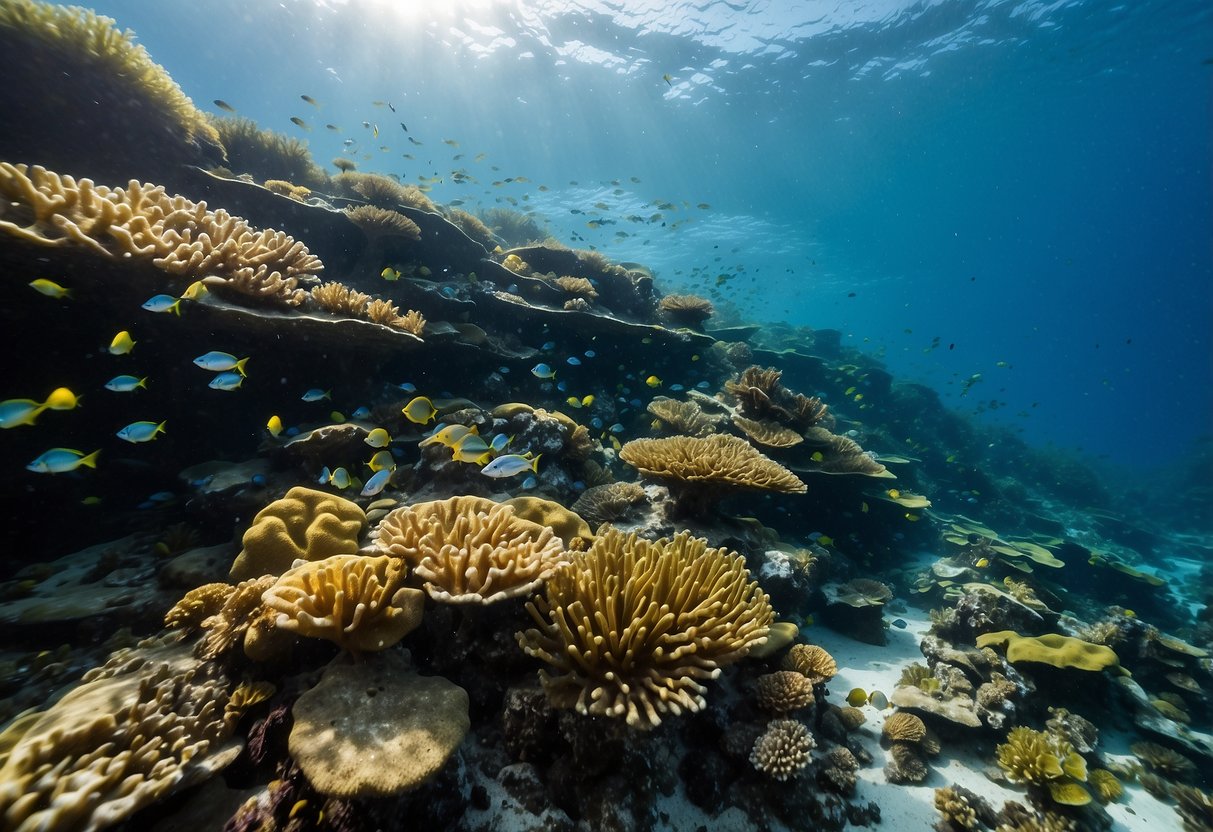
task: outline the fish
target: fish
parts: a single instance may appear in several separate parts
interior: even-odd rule
[[[399,270],[389,267],[385,267],[382,271],[380,275],[383,279],[394,282],[399,280],[401,276],[401,272]]]
[[[7,429],[27,425],[34,425],[37,416],[47,409],[45,405],[30,399],[12,399],[0,402],[0,429]]]
[[[454,147],[459,147],[459,143],[455,140],[451,139],[443,139],[443,143],[449,146]]]
[[[556,341],[546,341],[541,347],[541,351],[549,351],[553,350],[556,346]]]
[[[870,509],[869,504],[865,501],[861,501],[861,508],[860,506],[861,513],[869,513]]]
[[[212,372],[233,371],[246,376],[245,368],[249,358],[238,359],[234,356],[224,352],[212,351],[194,359],[192,363],[201,368]]]
[[[42,404],[43,407],[53,410],[62,411],[75,409],[79,403],[79,397],[66,387],[61,387],[54,390]]]
[[[513,438],[503,433],[493,436],[489,444],[489,449],[498,454],[512,443]]]
[[[834,540],[832,537],[825,535],[818,535],[816,542],[820,545],[824,547],[828,547],[834,545]]]
[[[329,418],[334,424],[341,424],[346,422],[346,417],[341,412],[334,410],[335,411],[330,411]]]
[[[232,105],[225,101],[220,99],[216,99],[212,101],[215,106],[222,110],[233,113],[237,112],[235,108]]]
[[[820,463],[824,461],[824,454],[820,451],[816,451],[812,453],[810,458],[813,462]]]
[[[537,474],[537,467],[542,454],[537,455],[532,459],[528,459],[518,454],[507,454],[499,457],[486,465],[481,469],[480,473],[486,476],[494,478],[503,478],[510,477],[528,470]]]
[[[371,415],[371,409],[365,406],[359,406],[351,415],[351,419],[360,421],[368,419]]]
[[[884,710],[889,707],[889,703],[885,694],[878,690],[874,690],[868,696],[867,701],[871,706],[879,710]]]
[[[292,116],[290,119],[291,122],[300,127],[306,130],[311,130],[310,126],[302,119],[298,117]]]
[[[374,139],[375,138],[377,138],[379,134],[379,129],[377,125],[378,124],[375,124],[372,129]]]
[[[146,301],[142,304],[141,308],[152,312],[161,313],[173,313],[180,317],[180,299],[167,294],[157,294]]]
[[[152,441],[158,434],[165,433],[165,422],[157,423],[153,421],[138,421],[129,424],[118,431],[116,435],[125,441],[132,443],[142,443]]]
[[[391,443],[392,439],[387,430],[381,427],[378,427],[369,432],[368,436],[364,439],[364,443],[373,448],[385,448]]]
[[[359,495],[365,497],[374,496],[382,492],[389,482],[393,473],[392,469],[384,468],[373,474],[366,482]]]
[[[319,107],[319,103],[312,97],[305,94],[300,95],[301,100],[314,106]]]
[[[539,363],[532,368],[531,372],[536,378],[545,379],[553,379],[556,375],[555,371],[548,365],[544,363]]]
[[[201,279],[192,283],[188,286],[180,297],[182,300],[197,301],[208,294],[209,290]]]
[[[284,430],[284,426],[281,418],[277,415],[272,415],[266,423],[266,429],[273,437],[277,438]]]
[[[239,373],[231,372],[223,372],[215,375],[208,385],[208,388],[225,391],[233,391],[240,388],[245,376]]]
[[[412,422],[416,424],[424,425],[435,419],[437,415],[437,410],[430,399],[424,396],[418,396],[411,400],[402,410],[402,414]]]
[[[343,467],[339,467],[332,471],[326,466],[322,468],[318,482],[322,485],[332,485],[338,489],[343,490],[350,487],[352,483],[352,479],[347,470]]]
[[[330,123],[326,123],[325,128],[335,132],[339,132],[341,128],[334,124]]]
[[[853,707],[861,707],[868,702],[868,693],[862,688],[856,687],[849,692],[845,700],[847,704]]]
[[[367,465],[374,472],[378,472],[382,470],[395,470],[396,466],[395,459],[389,450],[380,450],[372,456]]]
[[[582,406],[580,399],[575,396],[569,396],[566,400],[566,404],[575,409],[580,409]]]
[[[147,377],[139,378],[132,375],[118,375],[107,382],[104,386],[107,389],[114,392],[132,392],[138,388],[147,389]]]
[[[321,390],[318,388],[311,388],[304,393],[301,397],[302,401],[311,403],[323,400],[331,400],[331,390]]]
[[[25,467],[30,471],[37,473],[63,473],[73,471],[81,467],[87,467],[95,469],[100,449],[87,455],[78,450],[63,448],[53,448],[40,455]]]
[[[908,627],[908,623],[904,619],[900,618],[897,618],[890,622],[892,626],[903,630]]]
[[[566,363],[572,366],[581,366],[581,360],[575,356],[571,356],[566,359]]]
[[[452,446],[466,435],[478,432],[475,427],[470,428],[459,424],[454,424],[437,429],[418,443],[418,447],[425,447],[436,444],[440,444],[448,447]]]
[[[412,393],[416,392],[416,386],[408,382],[404,382],[396,386],[404,392],[408,393]]]
[[[587,395],[582,398],[581,403],[581,407],[590,407],[594,403],[595,399],[594,395],[590,394],[592,395]]]
[[[990,562],[988,558],[982,557],[974,564],[975,568],[981,569],[985,568],[989,566]]]
[[[538,484],[538,480],[536,476],[530,475],[521,483],[520,488],[523,490],[530,490],[535,488]]]
[[[672,76],[669,74],[663,74],[662,78],[667,84],[667,85],[672,87]]]
[[[116,334],[112,340],[107,352],[113,355],[120,355],[129,354],[133,349],[136,343],[132,338],[129,331],[123,330]]]
[[[651,388],[655,388],[661,386],[662,380],[658,377],[654,375],[651,375],[645,379],[645,384]]]
[[[482,438],[474,434],[467,434],[451,446],[453,459],[460,462],[484,465],[492,458],[493,454],[489,447]]]
[[[897,489],[888,489],[886,492],[889,497],[895,500],[901,497],[901,492]]]
[[[56,299],[71,299],[71,290],[51,280],[43,278],[32,280],[28,285],[36,291],[48,297]]]
[[[916,522],[922,517],[919,515],[907,512],[904,516],[907,521],[912,522]]]

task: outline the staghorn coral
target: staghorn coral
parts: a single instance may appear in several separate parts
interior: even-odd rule
[[[759,707],[767,711],[781,714],[811,706],[815,700],[812,682],[805,675],[793,670],[782,670],[759,676],[755,684],[755,699]]]
[[[296,559],[317,560],[333,555],[352,553],[358,549],[358,541],[366,519],[365,514],[357,504],[335,495],[307,488],[296,486],[258,512],[242,539],[243,547],[229,573],[231,580],[242,580],[268,574],[278,575],[292,566]]]
[[[319,561],[301,563],[284,573],[261,597],[265,607],[278,613],[274,625],[279,629],[309,637],[329,639],[347,651],[364,652],[384,650],[394,645],[420,624],[425,598],[420,591],[403,586],[406,566],[402,560],[385,556],[336,555]]]
[[[218,582],[202,585],[189,591],[165,614],[164,625],[171,629],[181,629],[190,632],[200,629],[203,621],[219,612],[230,597],[235,587],[227,583]]]
[[[1141,741],[1131,744],[1130,749],[1135,756],[1153,771],[1164,777],[1175,779],[1181,778],[1195,770],[1195,765],[1185,756],[1171,749],[1149,741]]]
[[[882,736],[892,742],[899,742],[920,743],[927,737],[927,729],[921,718],[917,716],[904,711],[897,711],[886,718],[882,727]]]
[[[663,297],[659,303],[659,310],[665,318],[674,324],[696,328],[713,315],[715,311],[711,303],[706,299],[698,296],[687,294],[674,294]]]
[[[517,516],[515,507],[472,496],[458,496],[446,500],[420,503],[395,509],[383,518],[371,536],[374,550],[405,559],[432,599],[448,603],[487,604],[530,593],[553,574],[564,558],[564,545],[551,529]]]
[[[710,416],[704,412],[700,405],[692,401],[681,402],[667,397],[656,397],[647,404],[647,411],[661,421],[662,425],[676,434],[700,438],[708,436],[716,432],[722,420],[717,416]]]
[[[309,294],[311,299],[317,306],[325,311],[336,314],[356,316],[360,316],[367,311],[370,296],[352,289],[344,284],[333,281],[312,288]]]
[[[1011,728],[1004,743],[997,746],[996,755],[998,765],[1012,783],[1040,785],[1069,776],[1079,780],[1086,780],[1086,767],[1083,759],[1067,741],[1051,733],[1038,731],[1022,726]]]
[[[802,723],[787,718],[771,721],[764,733],[755,741],[749,759],[754,768],[775,780],[784,781],[799,774],[810,761],[810,753],[816,744],[812,735]]]
[[[421,236],[420,228],[414,221],[399,212],[368,205],[346,209],[345,214],[370,239],[381,237],[401,237],[412,240],[419,240]]]
[[[714,435],[704,438],[678,436],[659,439],[638,439],[626,443],[620,452],[620,459],[649,475],[669,480],[705,491],[726,487],[793,493],[804,493],[808,490],[804,483],[784,467],[764,456],[741,438],[725,435]]]
[[[727,550],[708,548],[706,541],[682,532],[670,540],[647,541],[609,527],[601,530],[588,552],[577,553],[546,582],[545,596],[529,602],[526,609],[537,626],[516,635],[525,653],[551,665],[555,672],[539,674],[550,699],[556,707],[574,707],[583,714],[623,717],[633,728],[648,729],[660,724],[662,714],[700,711],[705,706],[703,680],[717,678],[722,667],[738,660],[764,641],[774,616],[768,598],[751,578],[742,557]]]
[[[555,286],[567,294],[589,301],[593,301],[598,298],[598,292],[587,278],[568,276],[560,276],[551,281]]]
[[[617,521],[623,517],[635,506],[646,500],[644,488],[633,482],[614,482],[590,487],[581,494],[572,507],[572,511],[579,515],[592,527]]]
[[[763,420],[754,420],[735,415],[732,420],[734,425],[738,428],[752,441],[760,445],[776,448],[783,448],[792,447],[804,441],[800,434],[775,422]]]
[[[211,117],[210,122],[226,152],[228,168],[237,173],[250,174],[259,180],[283,181],[293,184],[284,194],[290,196],[295,196],[293,185],[302,185],[311,188],[323,188],[328,179],[324,172],[315,162],[306,143],[298,139],[258,126],[253,120],[238,116],[225,117]],[[266,187],[271,189],[270,182],[266,181]]]
[[[208,276],[208,285],[225,287],[252,298],[287,305],[298,305],[306,294],[297,286],[324,268],[320,261],[300,242],[283,233],[271,230],[258,231],[223,210],[209,211],[205,202],[195,203],[180,196],[169,197],[163,188],[131,181],[126,189],[97,186],[90,180],[62,176],[40,167],[0,163],[0,232],[44,247],[78,246],[108,259],[142,259],[175,276]]]
[[[782,668],[797,671],[810,679],[814,685],[824,683],[835,676],[838,670],[836,662],[830,654],[819,646],[808,644],[796,644],[791,647],[782,662]]]

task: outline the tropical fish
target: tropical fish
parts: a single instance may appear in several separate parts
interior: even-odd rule
[[[579,409],[582,407],[581,400],[575,396],[569,396],[566,400],[566,404],[573,408]]]
[[[651,388],[655,388],[661,386],[662,380],[658,377],[654,375],[651,375],[645,379],[645,384]]]
[[[24,425],[34,425],[37,417],[45,410],[46,406],[31,399],[13,399],[0,402],[0,429],[7,429]]]
[[[571,356],[566,359],[566,363],[572,366],[581,366],[581,360],[575,356]]]
[[[453,424],[439,429],[419,442],[419,447],[425,447],[430,445],[439,444],[450,447],[469,433],[476,433],[477,429],[458,424]]]
[[[153,421],[139,421],[129,424],[117,432],[117,436],[125,441],[132,443],[142,443],[152,441],[159,434],[165,432],[165,422],[157,423]]]
[[[867,701],[871,706],[879,710],[884,710],[889,707],[889,703],[885,694],[878,690],[874,690],[868,696]]]
[[[400,280],[401,273],[399,270],[389,267],[385,267],[382,271],[380,276],[384,279],[392,282]]]
[[[331,400],[331,390],[325,391],[318,388],[311,388],[304,393],[301,397],[302,401],[311,403],[323,400]]]
[[[490,449],[495,453],[499,454],[511,443],[513,438],[502,433],[493,436],[489,444]]]
[[[78,406],[79,402],[79,398],[69,389],[65,387],[61,387],[54,390],[42,404],[47,409],[62,411],[71,410]]]
[[[314,98],[310,96],[305,94],[301,94],[300,97],[303,101],[317,107],[321,106]]]
[[[386,429],[380,427],[372,430],[364,440],[364,443],[373,448],[386,448],[392,441],[391,437]]]
[[[556,373],[550,366],[544,363],[540,363],[531,368],[531,373],[536,377],[542,379],[550,379],[555,378]]]
[[[31,281],[28,285],[36,291],[46,296],[57,299],[71,298],[71,290],[64,287],[55,282],[48,279],[41,278]]]
[[[907,521],[912,522],[916,522],[920,519],[921,515],[919,515],[907,512],[904,516]]]
[[[886,492],[889,497],[895,500],[901,497],[901,492],[897,489],[888,489]]]
[[[853,707],[861,707],[868,702],[868,693],[862,688],[856,687],[849,692],[846,698],[846,702]]]
[[[132,392],[138,388],[146,389],[147,377],[142,378],[138,378],[132,375],[118,375],[107,382],[104,386],[107,389],[114,392]]]
[[[332,471],[327,466],[322,469],[318,482],[323,485],[328,484],[342,490],[349,488],[352,483],[352,479],[347,470],[343,467],[339,467]]]
[[[73,471],[82,466],[95,469],[99,450],[87,455],[77,450],[62,448],[53,448],[42,454],[26,466],[27,470],[38,473],[63,473]]]
[[[365,406],[359,406],[351,415],[351,419],[360,421],[368,419],[371,414],[371,409]]]
[[[191,283],[180,296],[182,300],[197,301],[209,293],[207,286],[200,280]]]
[[[277,415],[272,415],[267,422],[266,428],[271,435],[276,438],[283,432],[284,426],[281,418]]]
[[[374,454],[367,464],[375,473],[385,469],[391,470],[395,470],[396,466],[395,459],[389,450],[381,450]]]
[[[366,482],[359,495],[365,497],[374,496],[382,492],[389,482],[394,470],[387,468],[383,468],[371,476]]]
[[[529,460],[519,454],[508,454],[497,458],[483,467],[480,472],[484,475],[495,478],[501,478],[510,477],[528,470],[537,474],[537,467],[542,454],[536,456]]]
[[[129,354],[133,349],[136,342],[133,341],[129,331],[123,330],[115,335],[108,349],[109,353],[113,355],[120,355]]]
[[[244,375],[234,372],[223,372],[215,375],[208,385],[208,388],[225,391],[234,391],[240,388],[245,377]]]
[[[819,535],[816,540],[818,544],[824,547],[828,547],[834,545],[834,540],[832,537],[825,535]]]
[[[523,490],[531,490],[538,486],[538,480],[536,476],[530,475],[521,483],[520,488]]]
[[[306,130],[311,130],[310,126],[301,118],[292,116],[290,119],[291,122],[300,127]]]
[[[402,413],[412,422],[416,424],[424,425],[435,419],[437,415],[437,410],[430,399],[424,396],[418,396],[413,399],[402,409]]]
[[[672,87],[672,76],[669,74],[663,74],[663,79],[667,84],[667,85]]]
[[[232,355],[224,352],[212,351],[194,359],[192,363],[205,370],[216,372],[229,371],[233,370],[242,375],[246,375],[245,367],[249,358],[237,359]]]
[[[492,458],[492,453],[489,447],[482,438],[474,434],[467,434],[451,447],[453,459],[460,462],[484,465]]]
[[[346,422],[346,417],[341,412],[334,410],[335,411],[330,411],[329,418],[334,424],[341,424]]]
[[[865,513],[869,513],[870,509],[869,504],[865,501],[861,501],[861,512],[867,514]]]
[[[989,566],[990,562],[988,558],[983,557],[978,560],[974,563],[975,568],[981,569],[985,568]]]
[[[237,112],[235,108],[226,101],[220,99],[212,100],[214,105],[222,110],[233,113]]]
[[[595,399],[594,395],[590,394],[592,395],[587,395],[582,398],[581,403],[581,407],[590,407],[594,403]]]
[[[141,308],[152,312],[161,313],[172,313],[180,316],[180,299],[167,294],[157,294],[146,301],[142,304]]]

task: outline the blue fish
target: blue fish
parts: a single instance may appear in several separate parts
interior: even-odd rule
[[[581,360],[575,356],[571,356],[566,359],[566,363],[572,366],[581,366]]]
[[[546,341],[541,347],[541,351],[549,351],[553,350],[556,346],[556,342],[552,341]]]
[[[146,389],[147,378],[138,378],[132,375],[119,375],[110,380],[104,385],[106,389],[115,392],[131,392],[138,388]]]
[[[561,392],[567,391],[567,382],[561,381],[556,384],[556,389]]]
[[[545,379],[550,379],[555,377],[555,371],[548,365],[544,363],[539,363],[532,368],[531,372],[536,378]]]
[[[513,437],[510,437],[503,433],[493,436],[489,444],[489,448],[495,453],[499,453],[505,449],[510,443]]]
[[[165,432],[165,422],[157,423],[153,421],[139,421],[129,424],[117,432],[117,436],[125,441],[132,443],[142,443],[152,441],[159,434]]]
[[[502,374],[507,374],[511,371],[509,367],[503,365],[497,368],[498,372]]]
[[[534,475],[530,475],[524,480],[520,486],[522,490],[533,490],[538,484],[538,479]]]
[[[682,384],[673,384],[669,386],[669,390],[675,392],[680,392],[686,389]]]
[[[164,294],[157,294],[142,304],[142,308],[146,310],[158,313],[166,313],[170,312],[180,316],[180,299],[170,295]]]
[[[99,450],[87,455],[77,450],[61,448],[53,448],[42,454],[26,466],[27,470],[38,473],[61,473],[73,471],[82,466],[90,467],[95,469]]]
[[[591,359],[596,357],[596,352],[593,350],[587,350],[582,354],[587,358]]]
[[[410,383],[407,382],[397,385],[397,387],[404,392],[409,393],[413,393],[417,390],[416,386]]]
[[[322,470],[319,478],[318,483],[323,485],[330,484],[339,489],[343,490],[349,487],[352,483],[352,479],[347,470],[343,467],[339,467],[331,471],[326,465]]]
[[[305,402],[315,402],[327,399],[331,401],[331,391],[324,391],[317,388],[312,388],[305,392],[300,399]]]
[[[611,425],[608,430],[612,433],[618,434],[624,432],[625,429],[623,425],[617,422]]]
[[[219,372],[233,370],[245,376],[245,366],[249,358],[238,359],[234,356],[224,352],[212,351],[194,359],[193,363],[203,369],[214,372]]]
[[[537,473],[537,467],[542,454],[530,459],[517,454],[509,454],[497,458],[480,469],[480,473],[486,476],[494,478],[504,478],[513,476],[527,470]]]
[[[371,410],[367,406],[362,406],[358,408],[351,414],[351,418],[357,420],[364,420],[369,418],[371,414]]]
[[[590,426],[596,430],[600,430],[604,425],[604,421],[599,417],[596,416],[591,419]]]
[[[391,468],[383,468],[368,479],[359,495],[366,497],[378,495],[385,488],[389,481],[393,472]]]
[[[225,372],[215,375],[208,385],[208,388],[226,391],[233,391],[240,388],[245,377],[242,374],[234,372]]]
[[[705,380],[706,381],[702,381],[695,385],[697,389],[708,389],[710,386],[709,382]]]

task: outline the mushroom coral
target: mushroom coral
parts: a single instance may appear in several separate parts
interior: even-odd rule
[[[682,532],[670,540],[647,541],[609,527],[601,530],[588,552],[576,553],[545,583],[546,594],[526,604],[536,627],[516,635],[526,653],[551,665],[555,672],[539,672],[545,689],[555,707],[573,707],[582,714],[622,717],[634,728],[647,729],[660,725],[662,714],[699,711],[705,705],[703,680],[717,678],[722,667],[738,660],[764,641],[774,616],[767,596],[751,579],[742,556],[724,549],[708,548],[706,541]]]

